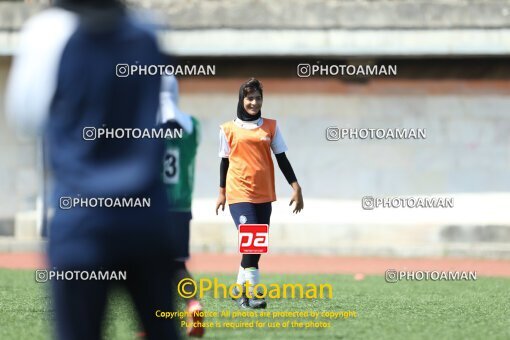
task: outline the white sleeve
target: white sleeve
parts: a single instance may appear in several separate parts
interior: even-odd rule
[[[74,32],[78,24],[78,19],[76,15],[66,10],[54,8],[44,11],[30,19],[24,26],[20,35],[20,42],[13,63],[7,84],[6,95],[6,110],[8,123],[19,132],[33,135],[41,132],[48,116],[50,107],[57,85],[57,75],[63,51],[70,37]]]
[[[219,139],[219,157],[224,158],[228,158],[230,154],[230,147],[227,140],[225,133],[222,128],[221,130],[220,128]]]
[[[276,130],[275,135],[271,143],[271,148],[274,154],[279,154],[287,151],[288,149],[282,135],[281,131],[280,131],[278,126],[276,126]]]

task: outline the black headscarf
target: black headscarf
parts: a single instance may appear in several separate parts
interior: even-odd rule
[[[255,89],[259,91],[261,95],[261,97],[263,97],[262,88],[257,88],[249,81],[247,82],[242,84],[239,90],[239,96],[237,108],[237,116],[240,120],[245,121],[254,121],[260,118],[261,116],[261,110],[259,110],[258,114],[254,115],[250,115],[244,108],[244,103],[243,105],[245,88],[250,87]]]

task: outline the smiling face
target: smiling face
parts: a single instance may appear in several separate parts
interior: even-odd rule
[[[262,104],[262,97],[261,93],[257,90],[255,91],[250,92],[244,97],[243,102],[243,104],[244,108],[248,114],[253,116],[258,114],[261,108]]]

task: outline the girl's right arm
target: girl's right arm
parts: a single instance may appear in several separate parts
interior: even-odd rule
[[[226,180],[229,164],[229,159],[227,158],[223,158],[221,159],[220,168],[220,186],[218,199],[216,205],[216,215],[218,215],[218,211],[221,206],[223,212],[225,208],[226,198]]]

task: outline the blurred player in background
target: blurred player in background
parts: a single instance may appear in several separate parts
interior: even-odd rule
[[[176,257],[175,261],[176,273],[176,283],[185,278],[192,278],[186,267],[186,262],[189,258],[190,223],[192,218],[192,196],[194,183],[195,159],[200,138],[200,126],[197,119],[180,110],[178,106],[179,96],[178,83],[174,76],[163,77],[160,101],[160,120],[163,128],[176,129],[183,129],[183,138],[168,138],[165,142],[165,152],[163,160],[163,169],[162,176],[166,189],[169,202],[169,220],[173,238],[176,242]],[[193,298],[186,301],[187,309],[190,315],[188,322],[197,325],[196,321],[203,322],[202,318],[192,313],[202,311],[202,307],[199,301]],[[202,337],[205,331],[204,327],[189,327],[187,331],[188,336]]]
[[[164,147],[162,139],[105,138],[85,137],[85,129],[105,127],[115,129],[128,128],[153,129],[158,113],[161,77],[133,75],[126,77],[116,77],[116,64],[121,63],[148,65],[165,63],[154,36],[145,23],[131,19],[122,3],[112,0],[69,0],[57,2],[56,6],[42,12],[29,20],[22,30],[20,46],[12,67],[7,90],[7,109],[9,121],[21,131],[36,133],[42,130],[47,143],[49,160],[54,176],[52,205],[56,211],[50,224],[48,250],[49,264],[52,269],[66,271],[89,271],[126,270],[127,281],[120,281],[127,289],[132,298],[148,339],[174,339],[178,337],[177,326],[169,320],[155,318],[155,310],[173,311],[173,272],[168,263],[168,258],[174,258],[174,247],[165,216],[168,204],[161,182],[161,163]],[[51,284],[56,322],[56,334],[59,339],[100,339],[102,322],[111,281],[53,280]],[[58,208],[62,197],[81,198],[150,198],[150,207],[138,208],[116,207],[88,207]]]
[[[261,109],[263,101],[263,91],[262,84],[256,79],[252,78],[241,85],[239,92],[236,119],[222,124],[219,137],[220,141],[219,155],[221,159],[220,170],[220,186],[219,195],[216,205],[216,215],[220,206],[223,211],[227,200],[230,211],[237,229],[242,224],[270,224],[270,218],[272,210],[272,202],[276,201],[274,174],[274,167],[271,155],[271,150],[275,155],[279,166],[287,181],[294,189],[290,204],[295,203],[293,213],[299,213],[304,207],[301,189],[290,163],[286,156],[287,147],[275,120],[261,117]],[[248,281],[251,285],[250,290],[260,282],[259,265],[260,254],[243,254],[238,274],[237,283],[241,285]],[[237,302],[241,308],[265,308],[267,304],[265,299],[256,297],[252,291],[245,292]]]

